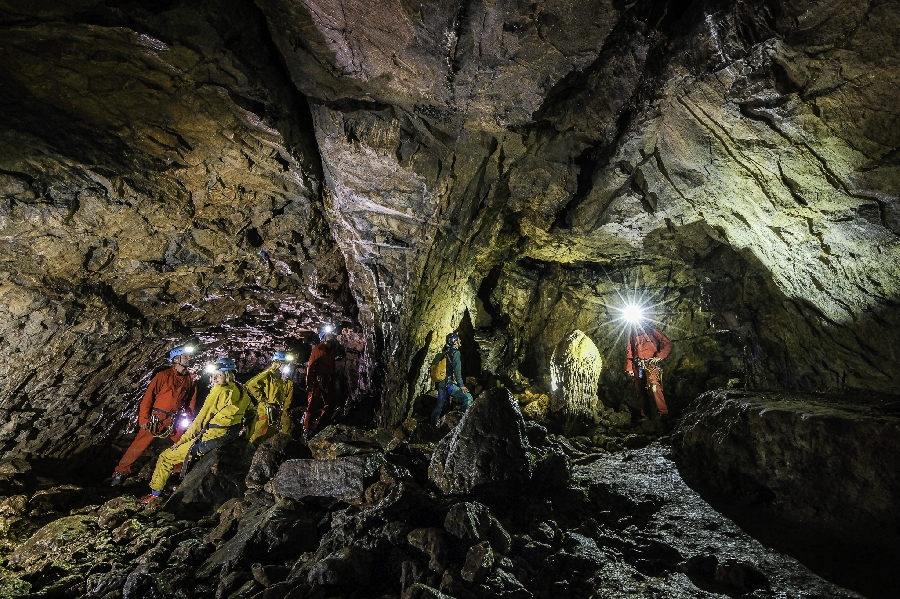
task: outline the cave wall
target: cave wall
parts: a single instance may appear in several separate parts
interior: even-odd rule
[[[398,422],[428,384],[426,359],[469,314],[485,361],[497,374],[544,385],[550,350],[574,328],[584,330],[600,348],[606,364],[601,394],[615,406],[627,395],[620,365],[625,343],[615,317],[623,298],[634,292],[652,301],[654,316],[677,344],[665,376],[677,403],[718,385],[896,391],[898,343],[884,332],[897,324],[899,203],[898,2],[660,2],[391,2],[285,0],[177,2],[7,2],[0,3],[3,120],[0,166],[3,295],[10,297],[1,350],[9,365],[0,393],[0,409],[24,413],[53,396],[89,396],[87,407],[127,419],[129,401],[120,392],[141,382],[133,376],[177,341],[196,336],[208,342],[208,353],[288,343],[328,320],[357,326],[365,341],[359,384],[381,403],[380,423]],[[77,337],[59,322],[98,329],[93,337]],[[82,371],[107,373],[101,385],[84,383]],[[42,362],[67,365],[51,374]],[[87,435],[87,423],[70,428]]]
[[[319,198],[322,177],[308,105],[283,76],[259,11],[250,3],[136,3],[111,8],[102,3],[4,3],[2,36],[3,120],[0,149],[2,327],[3,351],[0,402],[3,411],[2,456],[73,456],[133,430],[137,403],[153,369],[165,363],[170,348],[191,339],[204,344],[198,361],[243,351],[267,353],[276,347],[289,346],[324,322],[354,322],[355,309],[342,256],[331,235]]]
[[[437,351],[443,335],[478,308],[477,290],[495,266],[503,291],[488,311],[504,314],[503,331],[483,330],[480,338],[510,337],[505,369],[521,365],[527,378],[541,380],[548,350],[574,327],[594,331],[610,365],[623,354],[622,336],[607,332],[615,310],[596,311],[594,305],[621,306],[610,294],[611,282],[591,282],[602,289],[585,291],[582,279],[604,267],[613,280],[638,281],[646,297],[663,299],[656,317],[680,342],[672,382],[685,399],[710,385],[736,384],[810,389],[861,388],[893,392],[897,377],[872,356],[897,363],[897,344],[880,333],[897,322],[897,109],[891,97],[896,81],[896,4],[662,3],[553,2],[523,5],[514,2],[394,5],[372,12],[363,3],[295,2],[260,2],[297,88],[329,109],[317,123],[323,158],[333,176],[333,205],[360,207],[365,196],[370,216],[335,225],[336,238],[403,239],[416,217],[425,219],[412,252],[399,242],[373,259],[354,242],[343,242],[350,270],[373,282],[361,303],[370,307],[387,359],[385,418],[397,420],[427,381],[418,353]],[[393,193],[405,196],[418,215],[376,199]],[[418,289],[399,302],[395,282],[420,279]],[[399,180],[373,183],[371,175],[389,169]],[[609,394],[622,394],[619,376],[611,376]],[[543,267],[521,269],[522,260]],[[573,294],[579,301],[553,300]],[[410,180],[423,186],[408,192]]]

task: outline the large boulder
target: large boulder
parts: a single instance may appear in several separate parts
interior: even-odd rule
[[[21,567],[36,571],[40,569],[41,565],[52,561],[60,564],[72,562],[74,553],[87,551],[97,531],[97,522],[96,518],[84,515],[74,515],[54,520],[43,527],[11,554],[8,560],[9,565]]]
[[[770,511],[780,518],[842,534],[879,538],[900,531],[900,516],[896,509],[900,499],[900,419],[861,404],[861,398],[826,398],[819,395],[714,391],[701,395],[684,417],[674,436],[674,456],[686,481],[699,488]]]
[[[265,486],[267,490],[278,497],[287,497],[299,500],[310,497],[325,497],[348,501],[362,500],[368,482],[378,473],[381,465],[385,463],[382,453],[363,456],[351,456],[325,460],[289,460],[283,463],[274,479]]]
[[[277,473],[279,467],[287,459],[308,457],[309,453],[300,442],[293,439],[287,434],[278,434],[263,441],[254,453],[249,470],[245,480],[247,490],[253,490],[261,488]]]
[[[165,505],[165,509],[182,515],[207,516],[214,514],[217,508],[231,498],[243,496],[246,489],[245,482],[254,453],[254,447],[242,440],[216,448],[194,464],[187,475]]]
[[[345,425],[330,425],[318,433],[309,441],[308,446],[314,458],[321,460],[332,459],[345,456],[357,455],[383,451],[394,438],[391,432],[384,429],[364,430]]]
[[[247,512],[240,522],[237,534],[216,550],[199,569],[200,576],[205,576],[221,569],[223,574],[239,569],[248,569],[264,555],[268,563],[279,563],[298,556],[303,552],[313,550],[318,544],[316,522],[302,507],[289,500],[283,500],[270,507],[259,505]]]
[[[429,468],[429,479],[446,494],[468,494],[480,488],[513,485],[530,479],[531,469],[525,423],[517,403],[507,389],[497,388],[480,396],[465,414],[457,426],[441,440],[433,454]]]

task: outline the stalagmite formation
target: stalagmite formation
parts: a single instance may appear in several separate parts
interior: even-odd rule
[[[594,416],[600,403],[597,394],[598,383],[602,368],[602,358],[595,344],[581,330],[575,330],[564,338],[555,348],[551,358],[551,378],[554,389],[549,410],[563,419],[567,431],[574,431],[579,423],[589,420]]]

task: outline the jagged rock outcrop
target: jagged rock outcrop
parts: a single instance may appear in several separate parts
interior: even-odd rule
[[[861,405],[859,398],[785,395],[776,393],[710,392],[700,396],[685,415],[674,437],[673,453],[686,480],[704,490],[771,512],[773,517],[841,538],[863,538],[875,545],[900,543],[900,519],[895,509],[900,497],[900,458],[895,450],[900,440],[900,419],[896,414],[885,413],[881,404]]]
[[[216,448],[192,464],[186,476],[180,481],[180,474],[173,474],[172,481],[181,483],[166,503],[166,507],[169,511],[184,516],[191,513],[196,516],[211,515],[226,501],[235,497],[241,497],[246,489],[245,480],[249,472],[256,449],[242,438],[238,441]]]
[[[532,465],[530,460],[529,445],[525,432],[525,424],[517,404],[507,389],[495,389],[480,396],[466,412],[456,427],[439,442],[432,456],[428,470],[430,479],[443,493],[464,495],[494,487],[508,485],[514,486],[524,484],[530,478]]]

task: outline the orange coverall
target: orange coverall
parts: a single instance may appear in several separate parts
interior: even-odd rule
[[[652,358],[663,359],[669,355],[672,349],[672,342],[661,332],[655,328],[650,330],[636,331],[631,334],[628,341],[626,352],[626,371],[634,374],[634,384],[642,417],[649,418],[648,401],[648,396],[652,396],[658,415],[668,414],[668,410],[664,397],[661,382],[661,371],[657,363],[648,361]]]
[[[196,382],[194,376],[187,370],[184,375],[178,373],[173,366],[156,374],[151,381],[140,403],[138,416],[139,432],[113,472],[126,475],[131,474],[132,465],[152,443],[154,437],[146,427],[153,412],[159,419],[161,429],[167,428],[180,410],[186,406],[193,418],[197,395]],[[182,433],[178,431],[176,425],[170,438],[173,443],[179,440]]]

